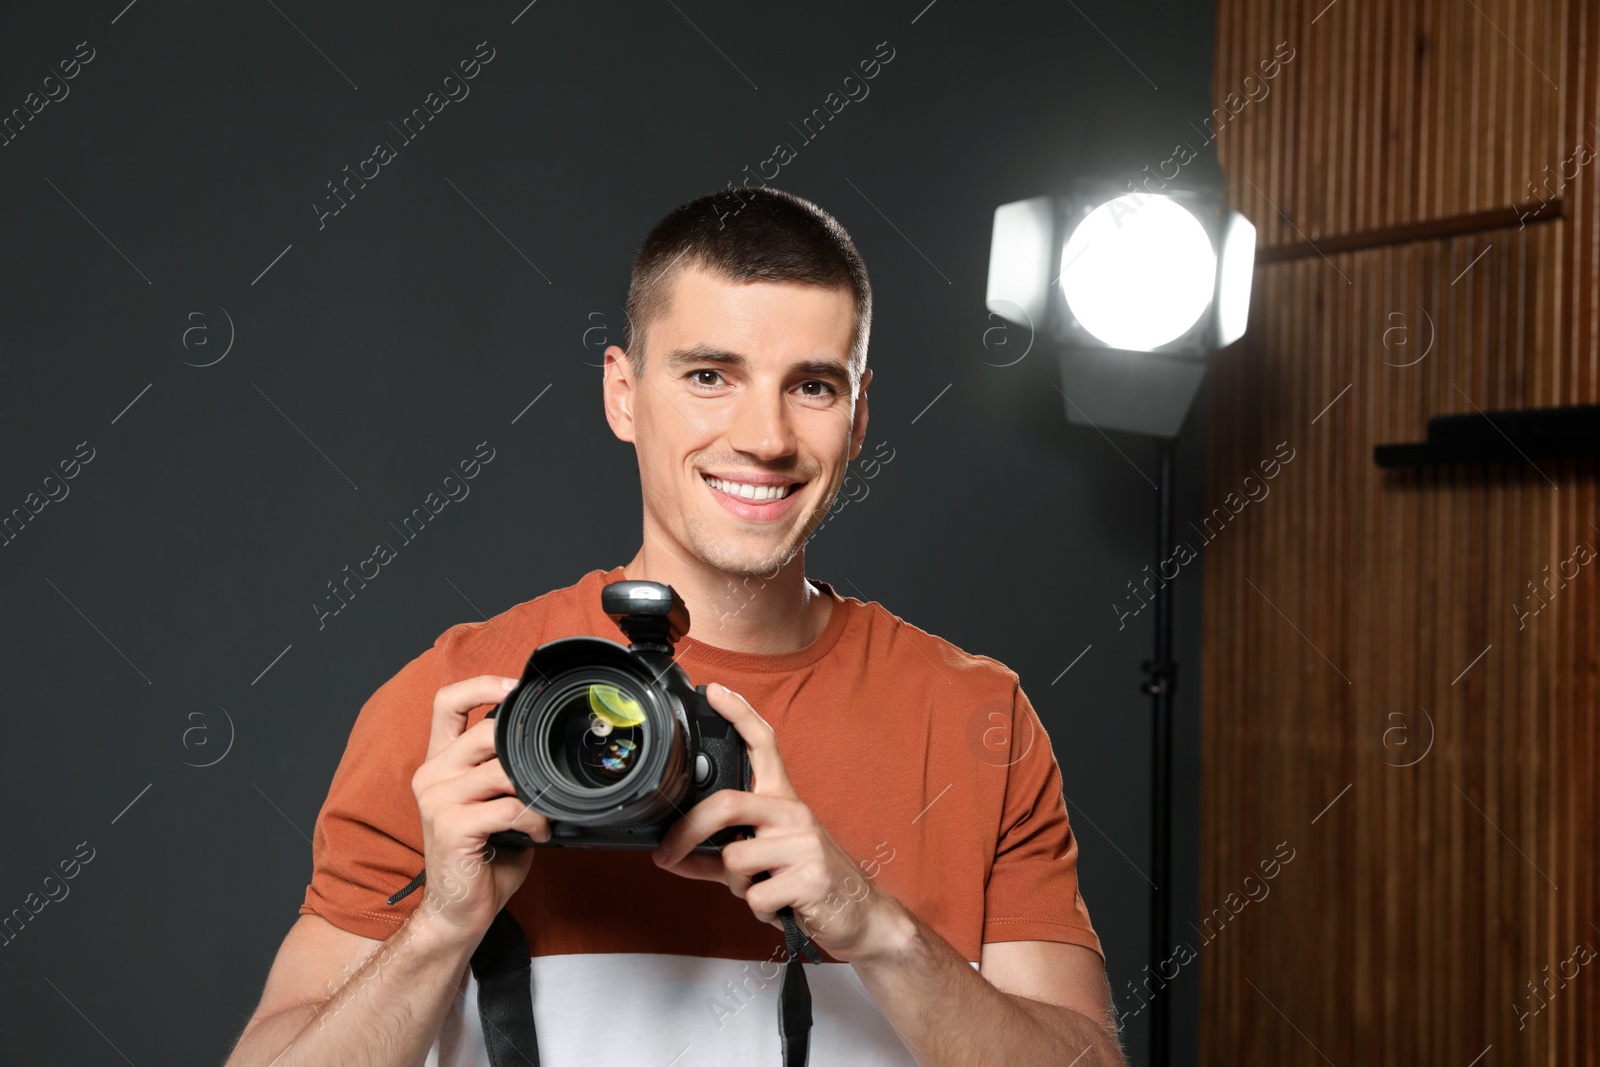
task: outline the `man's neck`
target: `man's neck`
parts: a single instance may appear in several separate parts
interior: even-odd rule
[[[690,636],[708,645],[730,651],[761,654],[779,654],[801,650],[822,634],[833,609],[832,601],[804,579],[803,551],[775,574],[752,576],[732,575],[711,568],[698,559],[682,559],[671,553],[653,551],[647,544],[624,568],[624,576],[631,580],[646,580],[670,584],[687,606],[691,619]]]

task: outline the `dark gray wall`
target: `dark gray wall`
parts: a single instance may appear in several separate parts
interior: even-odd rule
[[[641,510],[631,450],[611,437],[599,409],[599,352],[618,332],[630,257],[647,228],[672,205],[740,178],[786,140],[798,151],[773,184],[819,201],[846,225],[866,257],[876,288],[870,440],[894,447],[895,460],[813,544],[809,571],[1018,671],[1053,736],[1081,843],[1082,888],[1104,941],[1120,1005],[1146,960],[1149,710],[1137,687],[1150,640],[1150,611],[1119,631],[1113,606],[1153,553],[1152,444],[1068,426],[1041,352],[1005,369],[982,301],[994,205],[1049,190],[1075,175],[1154,165],[1209,112],[1212,14],[1208,3],[834,3],[779,7],[731,3],[401,5],[112,1],[83,5],[7,5],[0,14],[0,109],[63,90],[1,146],[0,514],[56,494],[0,551],[8,712],[0,790],[6,819],[0,914],[21,906],[83,841],[94,851],[67,889],[0,948],[0,1061],[215,1064],[247,1017],[310,874],[309,832],[356,711],[370,692],[441,632],[630,558]],[[485,439],[495,459],[356,599],[319,629],[314,603]],[[1199,569],[1180,578],[1179,930],[1193,905]],[[495,57],[409,145],[392,128],[485,40]],[[793,128],[885,40],[895,57],[810,144]],[[318,218],[328,183],[384,140],[398,153],[337,216]],[[1198,501],[1199,449],[1191,432],[1182,454],[1186,507]],[[1174,991],[1180,1050],[1193,1043],[1188,975]],[[80,446],[91,458],[70,481],[45,481]],[[61,62],[93,51],[69,82],[46,81]],[[1126,1034],[1137,1063],[1145,1060],[1144,1015]]]

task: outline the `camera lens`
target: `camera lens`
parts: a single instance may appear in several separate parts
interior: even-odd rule
[[[644,743],[644,712],[638,701],[617,686],[597,683],[576,686],[559,698],[552,716],[550,736],[552,762],[576,784],[601,789],[620,781],[638,766]]]
[[[496,749],[519,797],[555,822],[621,829],[652,824],[671,817],[691,786],[688,722],[678,695],[660,684],[654,667],[638,662],[627,650],[609,642],[579,637],[556,640],[537,650],[527,673],[532,676],[502,713],[496,734]]]

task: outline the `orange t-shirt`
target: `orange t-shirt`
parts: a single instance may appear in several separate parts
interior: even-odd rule
[[[1013,672],[993,659],[968,653],[897,618],[880,605],[841,596],[825,582],[812,581],[834,604],[824,631],[805,649],[774,655],[733,652],[688,637],[678,643],[676,660],[695,685],[720,682],[744,696],[773,728],[793,787],[837,842],[874,880],[975,964],[984,942],[1042,940],[1080,944],[1104,955],[1078,887],[1077,856],[1051,743]],[[378,690],[362,708],[315,825],[313,873],[301,911],[368,938],[387,939],[422,900],[419,890],[392,907],[385,900],[423,869],[421,826],[410,778],[426,754],[435,692],[447,684],[484,673],[520,677],[534,647],[564,636],[596,636],[627,643],[615,623],[600,610],[601,587],[624,577],[621,567],[587,573],[577,583],[520,604],[485,622],[455,625]],[[528,936],[534,963],[586,957],[688,957],[724,962],[781,959],[782,932],[760,921],[721,883],[686,879],[656,867],[646,852],[538,849],[529,875],[508,906]],[[775,1052],[777,1039],[769,1008],[757,1014]],[[816,1041],[824,1040],[826,997],[818,997]],[[697,1006],[726,1031],[727,1021],[715,1006]],[[550,1028],[535,1002],[542,1052]],[[492,710],[485,704],[468,713],[468,727]],[[826,957],[822,969],[849,968]]]

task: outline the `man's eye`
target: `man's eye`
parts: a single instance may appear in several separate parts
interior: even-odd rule
[[[704,376],[708,376],[712,379],[720,379],[721,376],[719,372],[709,369],[699,369],[691,372],[690,376],[694,384],[706,387],[714,387],[719,383],[715,380],[705,380]]]
[[[817,380],[809,380],[801,384],[804,395],[814,398],[825,397],[836,393],[831,385],[825,382]]]

